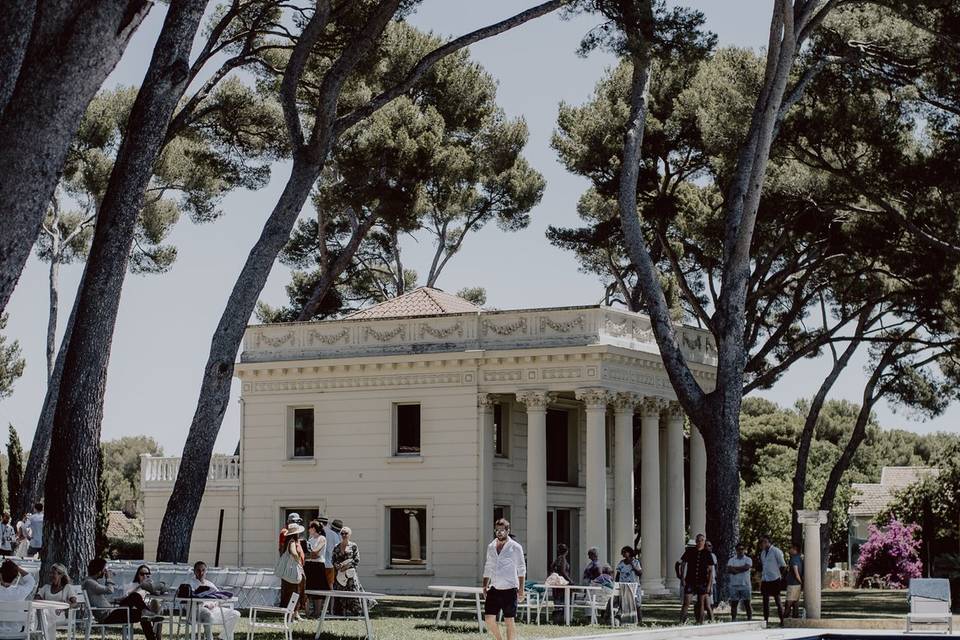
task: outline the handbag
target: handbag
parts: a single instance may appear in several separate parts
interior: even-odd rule
[[[279,558],[275,566],[274,575],[280,578],[284,581],[291,583],[299,584],[303,578],[303,569],[297,560],[288,553],[284,553]]]

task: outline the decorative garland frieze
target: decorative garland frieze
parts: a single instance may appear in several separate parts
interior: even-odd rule
[[[290,346],[294,346],[296,339],[295,332],[292,330],[284,334],[271,337],[261,330],[256,334],[255,343],[255,348],[260,348],[264,345],[271,347],[276,348],[289,344]]]
[[[509,336],[515,333],[527,334],[527,322],[526,318],[520,318],[514,322],[502,325],[498,325],[489,320],[485,319],[481,325],[482,335],[486,336],[488,332],[492,332],[500,336]]]
[[[540,316],[540,330],[542,334],[548,328],[559,333],[569,333],[575,328],[584,331],[584,319],[583,315],[579,315],[575,318],[565,322],[557,322],[546,316]]]
[[[455,325],[443,328],[437,328],[425,323],[420,323],[419,334],[420,340],[425,339],[427,335],[440,339],[445,339],[455,334],[459,337],[463,337],[464,330],[461,322],[457,322]]]
[[[406,340],[406,329],[405,325],[400,325],[389,331],[379,331],[371,327],[365,327],[364,336],[366,339],[371,337],[380,342],[388,342],[399,336],[402,340]]]
[[[308,334],[308,344],[313,345],[317,343],[328,345],[332,345],[342,341],[349,343],[349,330],[345,328],[339,332],[334,334],[323,334],[315,330],[310,330]]]

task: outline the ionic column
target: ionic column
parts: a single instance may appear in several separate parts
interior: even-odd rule
[[[646,593],[657,593],[665,591],[661,572],[660,529],[660,509],[659,430],[659,415],[664,402],[661,398],[646,397],[640,405],[641,421],[641,545],[643,573],[642,587]]]
[[[485,393],[479,393],[478,397],[479,497],[478,548],[483,550],[493,536],[493,485],[494,433],[494,407],[496,396]],[[485,558],[485,553],[481,551],[479,561],[481,573]]]
[[[546,411],[551,398],[547,391],[524,391],[517,393],[517,399],[526,406],[527,414],[527,512],[526,516],[527,536],[524,546],[527,553],[527,566],[528,578],[539,581],[545,580],[548,561],[547,536],[546,458]]]
[[[586,532],[585,549],[594,546],[598,548],[600,561],[609,562],[610,558],[607,548],[607,506],[605,430],[606,407],[611,398],[609,392],[603,389],[579,389],[575,394],[578,399],[584,402],[586,411],[586,489],[585,493],[586,511]]]
[[[679,591],[680,583],[673,570],[674,563],[679,560],[685,548],[684,479],[683,432],[684,414],[678,402],[670,402],[666,415],[667,419],[666,440],[667,447],[666,462],[666,498],[668,507],[665,513],[666,523],[666,537],[664,544],[666,550],[667,564],[665,585],[668,589]]]
[[[420,546],[421,547],[419,524],[417,518],[417,514],[416,510],[405,510],[406,515],[408,515],[409,525],[410,549],[410,555],[411,561],[422,561]]]
[[[691,425],[690,450],[690,518],[691,538],[701,533],[706,534],[706,450],[703,438],[697,427]]]
[[[804,551],[803,594],[806,617],[810,619],[819,619],[821,615],[821,581],[820,532],[821,526],[827,522],[828,512],[823,510],[797,510],[798,523],[803,524]]]
[[[614,560],[618,557],[619,550],[626,546],[633,547],[635,527],[634,516],[634,499],[633,422],[634,410],[640,398],[635,394],[629,393],[617,393],[613,401],[615,417],[614,432],[614,452],[615,506],[613,517],[613,537],[614,547],[611,554]]]

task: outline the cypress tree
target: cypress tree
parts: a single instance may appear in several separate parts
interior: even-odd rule
[[[8,500],[11,511],[11,516],[14,521],[22,517],[24,512],[29,509],[29,505],[20,504],[21,497],[21,487],[23,476],[23,453],[19,437],[14,426],[9,424],[9,440],[7,446],[7,455],[8,459],[7,474]]]

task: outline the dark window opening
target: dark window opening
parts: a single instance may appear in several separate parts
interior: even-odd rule
[[[389,515],[389,534],[390,566],[426,565],[426,509],[422,507],[392,507],[388,509]]]
[[[569,449],[568,426],[568,415],[565,410],[547,410],[546,424],[547,482],[569,483]]]
[[[314,412],[313,408],[299,408],[293,410],[293,457],[314,457]]]
[[[494,405],[494,443],[495,455],[498,457],[507,457],[508,453],[508,445],[507,440],[509,431],[504,423],[504,419],[507,412],[503,410],[503,406],[499,403]]]
[[[421,451],[420,408],[419,404],[396,405],[396,455],[419,455]]]

